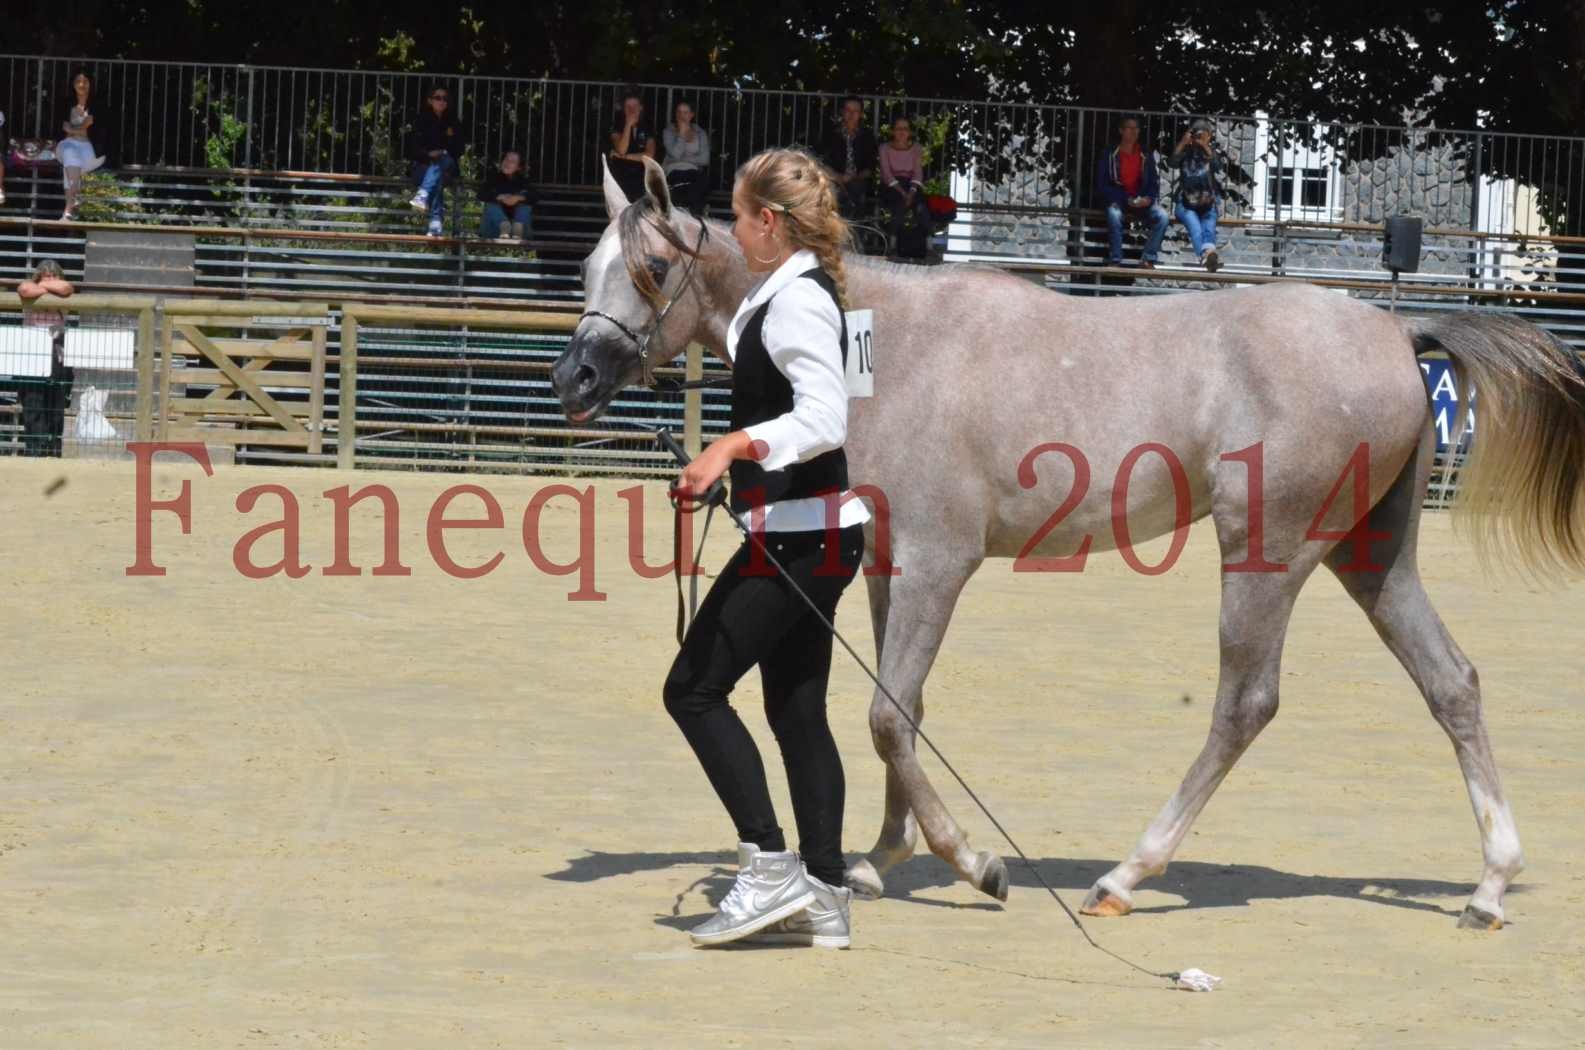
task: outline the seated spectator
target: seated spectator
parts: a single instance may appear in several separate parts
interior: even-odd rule
[[[1213,130],[1210,122],[1202,118],[1195,120],[1181,138],[1167,164],[1179,172],[1174,195],[1175,215],[1188,231],[1197,257],[1209,272],[1214,272],[1221,266],[1215,244],[1220,195],[1216,176],[1225,167],[1222,158],[1216,155],[1213,145]]]
[[[610,149],[610,170],[629,201],[635,201],[644,195],[644,158],[654,159],[657,145],[652,132],[644,117],[644,105],[636,89],[629,89],[623,93],[609,139]]]
[[[709,188],[710,139],[707,131],[695,123],[695,114],[691,102],[680,99],[674,106],[673,121],[664,128],[662,134],[665,156],[663,166],[674,202],[683,206],[695,216],[704,216]]]
[[[109,107],[94,95],[92,79],[85,70],[79,70],[70,80],[70,91],[62,108],[63,120],[61,126],[63,136],[56,145],[56,153],[62,168],[65,193],[65,206],[61,217],[62,221],[75,219],[83,176],[103,166],[108,160],[108,135]]]
[[[23,411],[24,456],[57,456],[61,454],[65,415],[74,379],[74,369],[64,365],[65,314],[60,310],[32,309],[24,312],[23,326],[40,326],[50,328],[52,345],[51,371],[48,380],[21,381],[17,386]],[[20,282],[17,291],[24,303],[32,303],[47,294],[65,298],[74,294],[74,287],[66,281],[61,267],[54,260],[44,260],[38,267],[33,278]]]
[[[821,146],[819,156],[836,178],[841,215],[850,219],[863,216],[867,209],[870,180],[877,166],[878,149],[875,136],[869,128],[862,126],[863,108],[861,100],[853,95],[841,99],[841,122],[827,134]]]
[[[413,208],[427,212],[429,217],[427,232],[430,237],[442,236],[444,213],[444,185],[455,177],[460,159],[467,145],[464,132],[449,110],[449,89],[438,85],[431,88],[425,104],[415,122],[410,153],[413,164],[413,176],[418,188],[410,203]]]
[[[490,173],[481,187],[478,195],[484,206],[480,235],[486,239],[525,241],[532,237],[532,206],[537,200],[537,194],[528,182],[522,167],[520,153],[508,150],[502,157],[498,169]]]
[[[911,123],[906,116],[900,115],[893,120],[890,140],[878,150],[882,202],[890,211],[889,237],[893,250],[897,249],[906,220],[911,214],[921,230],[928,230],[930,219],[923,188],[923,162],[921,146],[912,139]]]
[[[1154,269],[1169,221],[1168,213],[1158,204],[1159,188],[1158,157],[1154,151],[1144,151],[1139,144],[1139,122],[1131,117],[1125,117],[1118,126],[1119,145],[1101,157],[1094,180],[1106,207],[1109,235],[1108,265],[1117,266],[1122,264],[1122,237],[1125,223],[1130,221],[1146,223],[1151,233],[1142,254],[1141,268]]]

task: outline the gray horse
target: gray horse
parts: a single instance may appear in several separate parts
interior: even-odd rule
[[[1585,571],[1585,385],[1567,348],[1523,321],[1469,312],[1407,318],[1300,282],[1221,292],[1099,300],[1061,296],[995,270],[958,266],[918,270],[849,257],[850,307],[875,311],[874,398],[851,401],[847,447],[850,475],[888,522],[894,573],[866,576],[881,678],[915,720],[923,716],[922,689],[965,583],[986,557],[1019,557],[1018,569],[1078,570],[1086,555],[1173,533],[1211,514],[1222,552],[1219,682],[1208,739],[1177,789],[1122,863],[1095,882],[1083,906],[1089,915],[1126,915],[1139,882],[1163,871],[1208,799],[1277,710],[1284,635],[1297,594],[1318,565],[1334,572],[1421,691],[1433,717],[1451,739],[1473,807],[1484,856],[1483,873],[1459,925],[1499,929],[1504,890],[1523,867],[1521,845],[1486,734],[1477,675],[1433,609],[1418,574],[1415,539],[1435,449],[1418,353],[1445,351],[1461,390],[1480,390],[1479,442],[1461,477],[1461,516],[1478,548],[1543,575]],[[674,210],[659,166],[648,163],[646,196],[630,206],[608,173],[604,187],[611,223],[582,268],[588,313],[553,369],[553,386],[569,418],[587,421],[642,375],[640,342],[654,365],[696,340],[723,358],[727,325],[753,280],[729,231]],[[885,811],[876,847],[847,873],[850,886],[878,896],[883,872],[912,855],[917,835],[976,888],[1005,900],[1008,876],[1001,857],[973,850],[919,765],[911,727],[878,690],[869,711],[874,745],[887,766]]]

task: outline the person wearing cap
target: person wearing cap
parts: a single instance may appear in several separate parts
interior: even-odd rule
[[[1209,121],[1202,118],[1194,121],[1183,135],[1168,161],[1168,166],[1179,172],[1174,194],[1174,214],[1189,232],[1192,245],[1199,260],[1209,272],[1215,272],[1220,266],[1216,245],[1216,225],[1219,208],[1218,176],[1225,164],[1212,147],[1213,127]]]
[[[1158,204],[1159,189],[1158,156],[1154,151],[1144,151],[1139,144],[1140,127],[1137,119],[1125,116],[1118,126],[1119,145],[1101,156],[1097,169],[1095,181],[1106,209],[1109,237],[1108,265],[1117,266],[1122,263],[1122,239],[1125,222],[1144,222],[1151,231],[1141,258],[1140,268],[1154,269],[1169,221],[1168,213]]]

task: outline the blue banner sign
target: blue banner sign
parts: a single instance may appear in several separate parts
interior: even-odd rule
[[[1445,451],[1457,426],[1457,415],[1461,392],[1457,390],[1455,378],[1448,360],[1444,358],[1419,359],[1419,365],[1423,373],[1429,390],[1438,451]],[[1465,432],[1461,442],[1462,447],[1467,450],[1475,430],[1474,410],[1471,404]]]

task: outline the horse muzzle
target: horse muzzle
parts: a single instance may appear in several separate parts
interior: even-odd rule
[[[588,422],[600,415],[623,384],[623,374],[626,370],[621,363],[620,344],[597,333],[583,332],[580,326],[551,370],[552,389],[569,420],[576,423]]]

